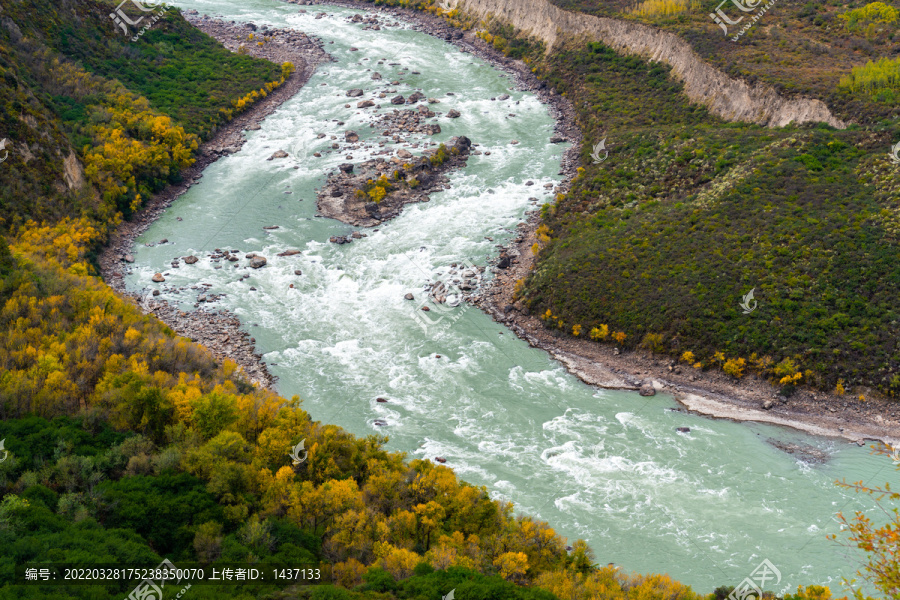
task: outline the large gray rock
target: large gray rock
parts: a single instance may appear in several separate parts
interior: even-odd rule
[[[197,263],[199,259],[195,256],[191,255],[183,258],[184,262],[187,264],[193,264]]]
[[[358,97],[363,95],[363,90],[359,88],[355,88],[348,91],[347,91],[346,95],[349,97]]]
[[[647,382],[641,385],[639,392],[640,396],[655,396],[656,391],[652,383]]]
[[[278,159],[284,158],[288,157],[288,153],[282,150],[278,150],[270,156],[267,160],[270,161],[277,158]]]
[[[157,272],[152,276],[152,280],[153,282],[160,283],[165,282],[165,279],[162,274]]]
[[[267,260],[264,256],[254,255],[250,260],[249,266],[255,269],[259,269],[267,264]]]

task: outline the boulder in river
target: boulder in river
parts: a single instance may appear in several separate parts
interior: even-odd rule
[[[441,457],[435,457],[435,460],[440,463],[442,464],[447,462],[445,458]]]
[[[302,252],[298,249],[290,249],[283,252],[277,254],[277,256],[282,257],[293,256],[301,253]]]
[[[151,280],[154,282],[159,283],[165,282],[165,279],[161,273],[158,272],[153,275]]]
[[[359,102],[358,101],[357,108],[366,108],[374,106],[374,102],[371,100],[364,100]]]
[[[402,148],[397,151],[397,156],[404,159],[412,158],[412,153],[407,150],[403,148]]]
[[[405,99],[402,95],[398,95],[391,99],[391,104],[396,105],[401,105],[405,103]]]
[[[183,257],[184,262],[187,264],[193,264],[197,263],[199,259],[196,256],[191,255]]]
[[[267,160],[270,161],[275,159],[279,159],[288,157],[288,153],[282,150],[278,150],[270,156]]]
[[[345,141],[349,143],[354,143],[359,141],[359,137],[357,133],[353,131],[346,131],[345,134]]]
[[[460,112],[454,109],[451,109],[447,114],[448,118],[457,118],[461,116]]]
[[[656,391],[652,383],[647,382],[641,385],[639,392],[640,395],[648,397],[651,396],[655,396]]]
[[[344,173],[348,174],[352,173],[354,169],[354,165],[351,163],[344,163],[339,165],[339,170]]]
[[[688,427],[677,427],[676,430],[677,432],[682,433],[688,433],[692,430]]]
[[[348,90],[346,94],[349,97],[358,97],[363,95],[363,90],[359,88],[353,88],[355,89]]]
[[[127,263],[134,263],[135,261],[134,256],[130,254],[126,254],[123,256],[123,260]]]
[[[255,269],[259,269],[267,264],[267,260],[264,256],[254,255],[250,260],[249,266]]]
[[[403,297],[407,300],[414,300],[414,296],[412,293],[408,293]]]

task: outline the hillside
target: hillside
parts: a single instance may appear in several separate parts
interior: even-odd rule
[[[812,8],[784,5],[781,25],[767,26],[768,14],[739,41],[708,42],[719,29],[704,11],[689,10],[669,19],[642,17],[615,3],[554,3],[569,11],[580,10],[600,18],[561,11],[541,0],[509,0],[491,5],[472,0],[456,3],[457,19],[499,50],[524,58],[547,83],[573,102],[584,138],[579,172],[569,190],[544,209],[536,269],[519,284],[519,299],[551,327],[571,335],[669,354],[700,369],[722,368],[737,380],[751,370],[775,382],[787,396],[799,383],[858,396],[900,394],[900,306],[897,302],[900,273],[898,165],[891,160],[890,148],[900,137],[895,99],[899,79],[888,71],[851,71],[869,59],[895,52],[896,20],[867,27],[873,9],[828,5],[832,18],[808,19],[800,35],[815,36],[846,21],[847,29],[835,35],[833,54],[822,50],[812,70],[793,58],[798,48],[779,39],[777,30]],[[799,109],[792,118],[806,122],[777,128],[778,118],[749,116],[778,110],[778,101],[819,102],[825,109],[818,118]],[[704,88],[690,56],[697,55],[734,81]],[[866,54],[850,47],[859,26],[870,34]],[[739,304],[752,289],[758,309],[746,315]],[[757,48],[768,52],[772,61],[748,61]],[[691,44],[689,49],[667,39],[670,32]],[[870,76],[868,85],[840,85],[850,77],[859,83]],[[789,87],[778,82],[796,73],[796,84]],[[592,159],[593,146],[603,140],[605,147]],[[830,114],[850,124],[845,130]]]

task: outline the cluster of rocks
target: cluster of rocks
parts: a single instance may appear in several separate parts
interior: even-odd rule
[[[430,284],[426,284],[424,288],[428,295],[430,300],[437,304],[443,304],[447,303],[454,306],[473,294],[478,290],[482,282],[482,273],[487,269],[483,266],[479,267],[472,265],[460,263],[453,263],[448,269],[445,279],[440,279]]]
[[[299,50],[309,53],[324,53],[324,42],[319,38],[291,29],[270,28],[266,25],[258,26],[253,23],[240,23],[233,21],[226,21],[200,14],[197,10],[190,9],[183,12],[186,19],[193,25],[214,37],[231,51],[251,53],[258,58],[264,58],[276,63],[285,62],[285,55],[294,53]],[[248,38],[253,33],[253,39]],[[262,47],[257,44],[263,42]]]
[[[350,234],[342,236],[335,235],[330,237],[329,240],[332,243],[340,244],[344,244],[351,243],[355,239],[359,239],[367,237],[367,234],[355,231]]]
[[[240,261],[239,250],[221,250],[217,248],[214,253],[207,255],[211,263],[219,263],[223,261],[234,263],[233,268],[237,268],[241,265],[237,264]],[[267,258],[257,253],[247,253],[244,258],[249,261],[243,268],[249,267],[255,269],[259,269],[267,264]],[[175,257],[170,264],[172,268],[179,268],[181,259],[188,265],[196,264],[200,259],[193,255],[180,257]],[[150,280],[156,283],[160,283],[165,282],[165,276],[161,273],[155,273]],[[126,262],[133,262],[131,255],[123,255],[122,260]],[[221,269],[221,265],[214,268]],[[289,254],[282,253],[280,256]]]
[[[255,339],[241,329],[240,319],[225,311],[193,311],[186,313],[164,300],[149,297],[142,300],[137,295],[132,295],[146,313],[153,314],[180,335],[201,343],[217,357],[231,359],[241,367],[245,375],[251,382],[264,387],[272,387],[277,379],[269,373],[262,362],[262,355],[255,352]],[[206,297],[205,301],[209,303],[211,295],[205,294],[201,291],[197,298]],[[209,286],[212,284],[201,284],[201,286]],[[198,289],[197,285],[191,289]]]
[[[421,105],[415,110],[394,110],[390,113],[380,116],[374,123],[375,127],[382,129],[382,136],[390,136],[396,141],[400,141],[404,135],[415,134],[433,135],[441,133],[441,126],[436,123],[426,123],[425,120],[434,117],[435,113],[425,105]]]
[[[379,157],[355,165],[351,164],[341,165],[338,171],[331,174],[325,184],[318,192],[317,206],[320,214],[352,225],[366,227],[376,225],[399,214],[405,204],[428,201],[429,193],[449,186],[448,171],[465,165],[471,148],[471,141],[464,136],[449,139],[445,159],[442,164],[432,164],[429,157],[440,150],[427,149],[423,156],[415,157],[404,149],[389,160]],[[375,203],[365,192],[368,180],[376,180],[383,175],[387,176],[391,186],[386,195],[379,203]],[[402,174],[406,179],[393,177],[395,172]],[[406,182],[416,179],[416,185],[412,186]]]

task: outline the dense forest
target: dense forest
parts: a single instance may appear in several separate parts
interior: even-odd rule
[[[332,578],[327,585],[198,585],[190,588],[191,598],[439,599],[452,592],[460,599],[699,599],[705,597],[664,575],[638,575],[596,565],[593,551],[579,540],[568,545],[548,524],[516,513],[510,504],[491,500],[486,489],[461,482],[449,468],[384,450],[385,437],[356,438],[335,426],[312,421],[297,398],[286,399],[247,383],[234,362],[221,361],[116,294],[96,276],[95,256],[113,229],[193,162],[199,144],[254,98],[261,98],[291,76],[292,68],[230,53],[171,11],[136,41],[120,38],[108,16],[114,5],[93,0],[33,1],[3,5],[0,18],[0,132],[12,142],[0,172],[0,432],[6,454],[0,470],[0,598],[120,600],[132,591],[130,583],[90,586],[16,585],[14,567],[32,562],[133,565],[246,563],[323,565]],[[660,166],[649,179],[637,166],[587,170],[547,214],[548,244],[527,293],[533,306],[547,309],[565,324],[611,323],[635,339],[643,329],[663,333],[637,316],[618,318],[615,305],[580,303],[588,277],[572,278],[570,299],[555,296],[545,283],[550,274],[569,272],[579,255],[614,239],[609,260],[631,261],[643,249],[624,226],[644,218],[627,189],[681,186],[680,211],[701,200],[726,207],[696,218],[725,248],[743,203],[755,201],[753,186],[786,194],[785,180],[803,190],[812,174],[840,163],[842,176],[816,175],[841,204],[822,203],[814,217],[796,215],[807,198],[801,191],[771,219],[774,233],[797,245],[805,239],[790,227],[801,223],[812,237],[823,223],[863,244],[855,263],[844,248],[842,267],[859,269],[860,289],[879,282],[865,298],[856,290],[837,290],[836,302],[849,302],[846,318],[861,330],[845,343],[866,343],[865,360],[895,361],[897,352],[877,337],[887,317],[873,311],[896,286],[895,238],[886,241],[870,220],[891,202],[888,173],[858,145],[863,133],[811,128],[778,132],[718,123],[696,107],[686,106],[664,71],[594,45],[543,58],[539,48],[501,28],[487,34],[497,48],[538,63],[543,77],[566,93],[593,95],[593,102],[620,116],[631,135],[620,139]],[[752,193],[692,198],[691,185],[743,167]],[[645,93],[669,125],[666,147],[649,131],[628,93]],[[683,348],[741,353],[755,342],[752,331],[736,346],[725,345],[715,331]],[[812,585],[787,599],[830,598],[829,590]],[[766,245],[764,257],[776,264],[792,246]],[[783,164],[784,171],[757,174],[749,161]],[[789,143],[808,148],[797,165],[783,155]],[[307,460],[294,465],[287,450],[304,441]],[[588,139],[601,126],[585,112],[581,117]],[[645,212],[663,221],[662,200],[653,200]],[[570,87],[573,76],[591,73],[583,87]],[[645,269],[674,268],[641,257]],[[800,298],[787,298],[798,313],[809,309]],[[870,176],[858,186],[850,175],[866,169]],[[579,212],[585,201],[597,215],[586,220]],[[708,597],[722,600],[732,589],[726,586]],[[867,362],[859,362],[860,377],[869,377]],[[608,198],[595,199],[601,182]],[[794,369],[816,367],[803,359]]]

